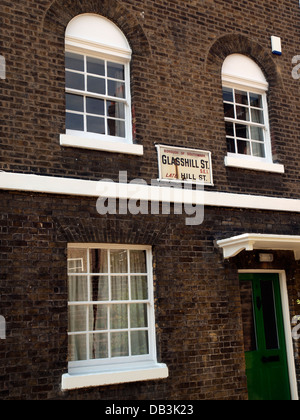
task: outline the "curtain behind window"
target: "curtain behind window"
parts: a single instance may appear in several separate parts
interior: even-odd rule
[[[137,301],[148,300],[148,283],[146,257],[146,251],[113,250],[91,249],[89,253],[90,268],[88,266],[89,276],[75,276],[70,273],[69,278],[69,300],[71,304],[69,308],[69,333],[79,333],[70,335],[70,361],[126,356],[148,354],[149,350],[148,341],[148,303],[141,303]],[[69,250],[69,258],[71,259],[73,250]],[[75,302],[82,302],[82,305],[74,305]],[[109,274],[108,265],[111,269]]]

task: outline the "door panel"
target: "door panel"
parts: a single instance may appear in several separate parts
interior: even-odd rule
[[[279,278],[277,274],[240,274],[241,299],[246,366],[246,371],[248,386],[249,400],[291,400],[286,350],[284,328],[282,312]]]

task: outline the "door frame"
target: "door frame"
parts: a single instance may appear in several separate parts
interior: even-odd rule
[[[241,269],[237,271],[240,274],[245,273],[262,274],[273,273],[279,275],[280,291],[281,296],[283,317],[286,346],[289,377],[291,393],[291,400],[299,400],[296,374],[296,370],[294,354],[292,333],[290,313],[289,306],[286,274],[285,270],[259,269]]]

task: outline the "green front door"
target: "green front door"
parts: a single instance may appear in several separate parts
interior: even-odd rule
[[[247,377],[249,400],[291,400],[287,359],[280,290],[279,277],[277,274],[240,274],[240,283],[242,310],[244,340]]]

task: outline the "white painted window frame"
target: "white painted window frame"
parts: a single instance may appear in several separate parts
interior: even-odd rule
[[[138,155],[143,155],[143,146],[139,145],[133,144],[132,125],[131,97],[130,80],[130,65],[132,52],[127,41],[128,47],[120,46],[122,47],[110,46],[109,41],[110,34],[107,32],[107,45],[105,38],[101,44],[89,39],[84,39],[77,37],[72,33],[72,36],[66,34],[65,41],[65,52],[81,54],[90,57],[97,58],[125,65],[125,84],[126,100],[119,99],[125,104],[125,123],[126,137],[124,138],[107,135],[70,130],[66,130],[66,132],[60,135],[60,145],[66,147],[71,147],[118,153]],[[97,16],[103,20],[110,23],[112,35],[116,31],[122,32],[116,28],[115,24],[100,16]],[[78,94],[82,96],[82,92],[66,89],[66,93],[71,93]],[[96,15],[89,15],[94,18]],[[83,15],[86,19],[88,15]]]
[[[266,158],[258,157],[251,155],[246,155],[237,153],[232,153],[228,152],[227,156],[231,157],[235,157],[237,156],[241,159],[250,160],[254,160],[262,162],[272,163],[272,155],[270,135],[269,125],[268,108],[266,93],[265,91],[244,85],[245,86],[239,86],[234,83],[228,83],[223,82],[223,87],[237,90],[241,90],[247,92],[262,95],[262,103],[264,120],[264,124],[256,124],[236,119],[236,118],[225,118],[225,122],[230,122],[247,126],[258,126],[263,129],[264,133],[264,142]],[[234,105],[236,105],[235,98],[234,100]]]
[[[147,303],[148,309],[148,319],[149,355],[119,357],[108,359],[102,359],[73,362],[68,362],[68,373],[62,376],[62,389],[67,390],[84,387],[97,386],[138,381],[157,379],[162,379],[168,377],[168,369],[166,365],[157,362],[154,303],[152,250],[151,246],[129,245],[107,244],[68,244],[69,249],[106,249],[115,250],[120,249],[125,250],[141,250],[146,251],[147,265],[148,291],[149,295],[147,301],[141,301],[141,303]]]
[[[99,55],[88,53],[85,51],[80,51],[74,48],[68,48],[66,52],[71,52],[84,57],[84,63],[86,63],[86,57],[98,58],[105,62],[105,68],[107,62],[111,62],[124,65],[125,87],[125,98],[116,98],[108,96],[108,94],[97,94],[87,90],[85,91],[73,89],[66,87],[66,93],[79,96],[84,98],[86,97],[104,100],[124,104],[125,114],[125,131],[126,135],[125,137],[111,136],[108,134],[99,134],[87,131],[86,123],[84,131],[79,131],[67,129],[66,133],[72,136],[79,136],[87,138],[92,138],[116,142],[132,143],[132,133],[131,114],[130,109],[131,105],[130,96],[130,88],[129,63],[116,58],[105,58],[104,55]],[[86,81],[88,74],[85,64],[85,71],[79,71],[67,69],[69,72],[83,75]],[[85,118],[88,114],[85,109],[81,112],[77,111],[67,111],[73,114],[83,115]],[[102,77],[95,75],[94,77],[103,80],[107,83],[110,78],[106,75]],[[108,116],[104,115],[106,126],[107,124]]]
[[[267,93],[269,85],[262,74],[253,75],[253,68],[251,69],[252,75],[245,77],[242,76],[244,67],[243,59],[250,60],[249,58],[241,55],[241,68],[235,69],[234,74],[228,73],[222,71],[222,87],[237,89],[262,95],[264,120],[264,140],[266,156],[267,157],[263,158],[253,156],[227,152],[224,160],[225,166],[260,171],[284,174],[285,170],[283,165],[273,162],[271,139],[270,132],[269,115],[267,99]],[[242,74],[240,76],[236,75],[240,73]],[[239,64],[237,60],[235,64]],[[233,55],[238,56],[238,53]],[[259,68],[257,72],[259,74]],[[239,120],[235,120],[237,123]]]

